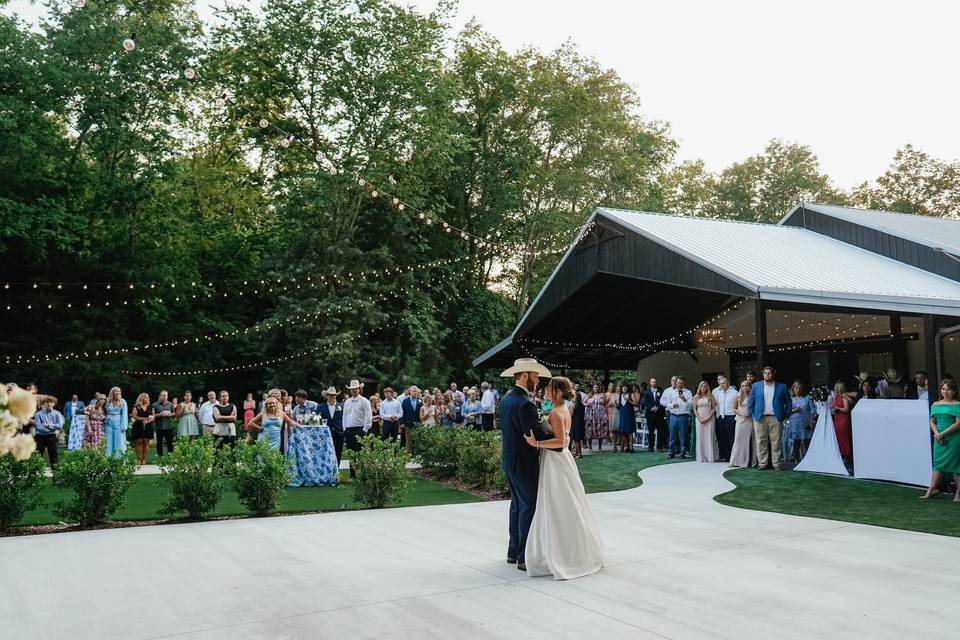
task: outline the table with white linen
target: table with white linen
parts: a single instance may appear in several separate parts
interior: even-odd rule
[[[929,484],[932,466],[931,435],[929,424],[929,406],[926,400],[882,399],[860,399],[851,413],[853,436],[854,475],[858,478],[879,479],[924,486]]]
[[[288,486],[293,487],[318,486],[332,486],[338,483],[338,466],[332,437],[328,425],[302,425],[291,429],[290,437],[287,449],[287,457],[290,470],[294,475]]]

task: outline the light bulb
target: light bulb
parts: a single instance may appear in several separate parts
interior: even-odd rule
[[[196,75],[196,73],[194,69],[190,67],[188,67],[184,69],[184,77],[190,80],[194,79]]]
[[[129,52],[135,50],[136,44],[133,38],[128,38],[123,40],[122,45],[124,49]]]
[[[269,126],[269,122],[265,118],[261,118],[259,121],[259,126],[262,128],[266,128]]]

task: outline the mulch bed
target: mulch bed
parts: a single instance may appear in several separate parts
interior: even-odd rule
[[[495,501],[509,499],[509,492],[496,489],[482,489],[476,486],[464,482],[455,476],[440,474],[432,470],[422,468],[411,470],[411,474],[421,477],[443,484],[451,488],[473,495],[486,501]]]

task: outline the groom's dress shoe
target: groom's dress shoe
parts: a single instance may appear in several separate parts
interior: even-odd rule
[[[520,562],[517,564],[517,568],[522,571],[526,572],[527,570],[525,563]]]
[[[517,559],[515,558],[508,557],[507,559],[507,563],[510,564],[515,564],[517,563]]]

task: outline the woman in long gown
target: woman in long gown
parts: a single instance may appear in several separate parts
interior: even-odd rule
[[[183,397],[183,401],[179,403],[176,411],[178,418],[178,437],[187,437],[189,442],[200,433],[200,428],[198,420],[196,416],[197,409],[196,405],[192,400],[192,394],[189,390],[184,392]]]
[[[693,399],[696,427],[696,462],[715,462],[719,456],[718,444],[715,432],[716,401],[711,392],[709,385],[706,381],[702,381],[697,387],[697,391]]]
[[[604,394],[600,392],[600,386],[595,384],[586,402],[586,413],[585,417],[586,437],[588,448],[592,451],[592,442],[595,438],[598,442],[598,449],[602,449],[603,440],[609,437],[609,416]]]
[[[624,385],[621,387],[620,416],[619,432],[621,452],[634,452],[633,443],[636,430],[636,411],[639,404],[639,393],[633,391],[632,385]],[[626,390],[625,394],[622,390]]]
[[[754,444],[754,428],[752,416],[749,407],[749,399],[751,391],[751,384],[745,380],[741,382],[740,390],[735,401],[735,436],[729,463],[729,467],[744,467],[756,465],[756,450]]]
[[[104,407],[105,425],[106,455],[112,455],[121,456],[127,449],[126,431],[129,419],[128,406],[125,399],[123,399],[120,387],[115,386],[110,390],[107,401]]]
[[[932,405],[929,422],[934,441],[933,450],[933,469],[930,486],[922,498],[930,498],[940,494],[940,487],[943,474],[951,473],[960,481],[960,437],[957,433],[960,429],[960,400],[956,381],[946,379],[940,386],[941,399]],[[960,482],[958,482],[953,502],[960,502]]]
[[[284,430],[284,426],[297,427],[297,423],[280,409],[281,405],[277,398],[271,396],[266,399],[262,412],[250,420],[248,426],[250,431],[260,431],[259,438],[267,438],[272,449],[281,450]]]
[[[528,444],[541,450],[537,502],[525,549],[525,562],[528,575],[535,576],[551,575],[558,580],[571,579],[595,573],[603,566],[602,543],[599,530],[590,509],[575,461],[567,447],[571,417],[563,400],[572,398],[573,390],[571,381],[564,377],[553,377],[548,384],[547,393],[555,406],[547,418],[555,438],[538,442],[532,434],[524,436]]]
[[[573,400],[573,409],[571,413],[570,446],[572,455],[576,458],[582,458],[582,441],[586,438],[585,415],[585,406],[579,393],[575,393]]]
[[[94,404],[89,405],[84,411],[86,419],[83,442],[83,448],[88,448],[99,449],[104,437],[104,426],[105,414],[104,409],[106,401],[106,397],[101,393],[97,393]]]
[[[839,381],[835,384],[834,397],[830,407],[841,456],[847,461],[852,457],[852,433],[850,413],[851,407],[851,401],[846,395],[846,385]]]

